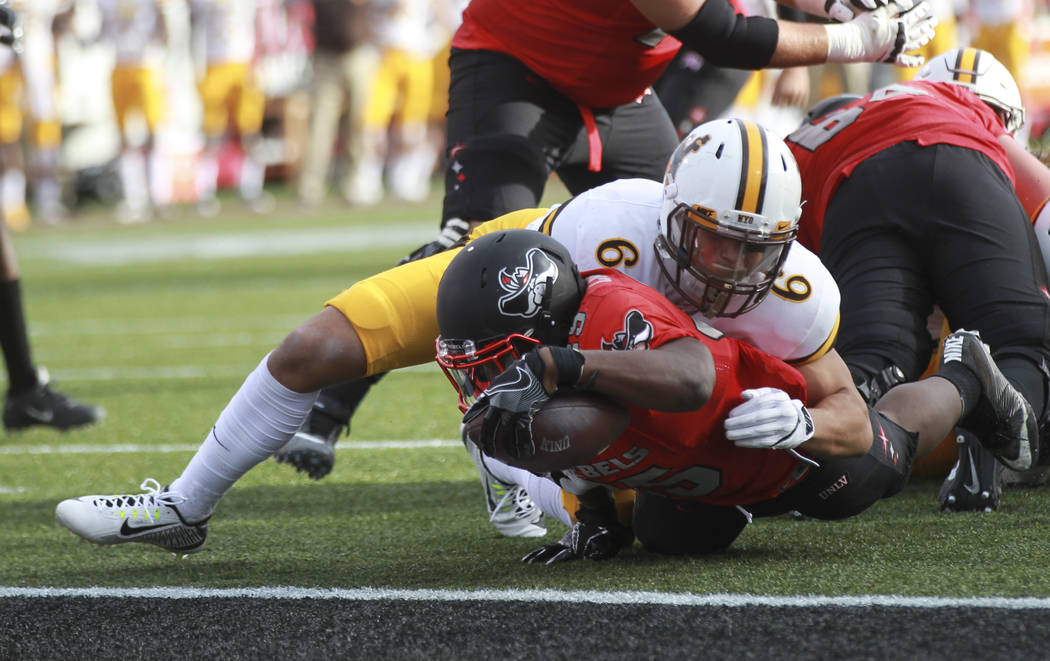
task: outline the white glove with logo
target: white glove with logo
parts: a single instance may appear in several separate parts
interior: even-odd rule
[[[888,0],[827,0],[823,4],[824,11],[831,18],[840,22],[847,22],[864,12],[872,11],[888,4]],[[897,0],[896,3],[903,11],[908,9],[914,4],[914,0]],[[805,6],[799,8],[805,10]]]
[[[919,0],[912,5],[913,0],[896,0],[872,11],[861,13],[847,23],[824,26],[828,37],[828,62],[888,62],[904,67],[919,67],[925,59],[921,56],[905,54],[924,45],[934,37],[937,18],[933,14],[928,0]]]
[[[811,438],[814,432],[813,420],[801,400],[790,398],[788,394],[778,388],[764,388],[743,390],[741,395],[745,402],[732,409],[724,422],[726,437],[740,447],[750,448],[790,450]]]

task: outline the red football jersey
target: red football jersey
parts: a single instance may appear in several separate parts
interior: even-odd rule
[[[645,350],[685,336],[703,341],[713,355],[717,380],[710,400],[697,412],[669,413],[631,407],[631,423],[625,433],[589,463],[574,468],[581,478],[625,489],[641,489],[675,497],[720,504],[745,504],[774,497],[797,482],[805,472],[806,465],[786,451],[739,448],[725,437],[723,421],[733,407],[743,402],[739,392],[747,388],[776,387],[805,402],[807,384],[797,369],[753,347],[710,328],[698,328],[694,321],[662,296],[617,271],[603,269],[586,273],[588,287],[570,336],[570,342],[582,349],[623,350]]]
[[[802,179],[802,197],[804,201],[798,240],[818,255],[826,207],[836,189],[859,163],[879,152],[901,142],[914,141],[921,145],[950,144],[977,150],[991,158],[1013,182],[1015,174],[997,137],[1007,132],[993,110],[968,89],[955,84],[908,81],[878,89],[863,98],[803,125],[787,137],[787,142],[798,163]]]
[[[529,0],[525,2],[511,2],[507,0],[472,0],[463,13],[463,20],[452,41],[452,47],[489,50],[506,53],[518,59],[558,90],[579,104],[593,109],[619,106],[639,98],[661,74],[679,49],[680,42],[659,30],[627,0]]]

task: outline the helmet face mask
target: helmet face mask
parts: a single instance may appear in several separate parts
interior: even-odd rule
[[[797,167],[784,142],[755,123],[738,120],[718,120],[696,127],[673,154],[665,177],[665,197],[660,219],[661,231],[654,244],[659,263],[667,282],[680,296],[684,305],[692,306],[707,318],[736,316],[755,308],[768,293],[781,268],[796,235],[800,208],[801,185]]]
[[[914,79],[935,82],[948,82],[969,88],[998,114],[1009,134],[1015,133],[1024,124],[1025,110],[1018,86],[1010,72],[991,53],[975,48],[961,48],[950,50],[932,58],[919,70]]]
[[[438,338],[436,342],[437,348],[436,360],[459,395],[459,407],[462,412],[466,412],[493,380],[512,363],[520,358],[531,349],[542,345],[537,339],[518,334],[513,334],[505,338],[495,340],[480,348],[476,346],[473,340],[455,341]]]

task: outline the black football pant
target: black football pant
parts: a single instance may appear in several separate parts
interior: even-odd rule
[[[515,58],[496,52],[453,49],[450,58],[450,82],[446,132],[447,161],[443,219],[488,220],[518,209],[537,207],[550,174],[555,172],[573,195],[616,179],[641,177],[661,182],[668,159],[678,143],[678,137],[662,105],[654,94],[646,94],[638,101],[607,109],[591,108],[601,146],[600,171],[590,170],[592,152],[580,107],[573,100],[560,93]]]
[[[775,498],[738,507],[703,503],[669,498],[641,491],[637,492],[632,526],[636,536],[646,549],[657,553],[699,555],[727,549],[748,523],[746,511],[756,517],[777,516],[792,512],[823,520],[838,520],[858,515],[880,500],[898,494],[909,479],[917,448],[917,434],[905,430],[879,412],[868,408],[875,441],[864,456],[818,460],[819,466],[811,468],[801,481]]]
[[[860,164],[838,188],[828,206],[824,224],[820,256],[839,285],[842,294],[841,321],[836,348],[852,371],[869,376],[893,364],[901,367],[907,380],[917,379],[925,369],[935,345],[926,323],[935,303],[941,307],[952,329],[976,330],[990,347],[1003,373],[1026,397],[1040,416],[1046,407],[1047,385],[1041,362],[1050,358],[1050,297],[1047,292],[1046,272],[1032,226],[1006,175],[984,153],[944,143],[923,147],[907,141],[878,153]]]

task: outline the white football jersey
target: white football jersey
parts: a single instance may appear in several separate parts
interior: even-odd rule
[[[618,180],[587,191],[556,207],[527,226],[553,237],[569,249],[581,271],[602,268],[613,268],[661,292],[674,302],[682,299],[663,276],[654,247],[663,193],[662,183],[641,179]],[[747,342],[787,362],[801,364],[822,356],[830,349],[838,330],[840,294],[836,283],[818,257],[798,243],[794,243],[770,292],[755,309],[735,317],[708,318],[696,313],[693,317],[733,337]]]
[[[195,38],[203,39],[203,43],[198,46],[204,49],[207,64],[242,63],[251,62],[255,51],[255,22],[258,0],[191,0],[190,6],[194,29],[200,36]]]
[[[157,41],[161,25],[161,9],[156,0],[98,0],[98,7],[101,17],[103,38],[114,47],[117,63],[126,66],[141,64],[147,61],[151,46]]]

